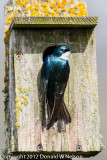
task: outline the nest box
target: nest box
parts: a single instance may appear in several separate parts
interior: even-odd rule
[[[6,70],[7,84],[7,88],[5,88],[6,97],[5,101],[6,123],[6,146],[10,151],[12,153],[40,153],[41,150],[44,153],[68,153],[81,154],[85,156],[91,156],[99,153],[102,149],[100,125],[100,118],[98,104],[98,87],[97,78],[96,55],[95,30],[94,29],[98,22],[98,17],[15,17],[12,21],[9,31],[10,31],[10,35],[6,44],[6,54],[8,51],[8,55],[6,57],[6,66],[8,69]],[[42,127],[41,118],[42,120],[42,106],[41,79],[41,69],[43,62],[43,53],[47,48],[56,45],[69,45],[72,49],[72,53],[70,56],[70,74],[64,98],[67,108],[72,118],[72,122],[67,125],[62,124],[64,123],[57,122],[48,130]],[[62,129],[60,129],[60,125],[62,125]]]

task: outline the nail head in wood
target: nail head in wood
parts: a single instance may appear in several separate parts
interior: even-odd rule
[[[76,149],[78,152],[81,152],[82,148],[81,145],[78,145]]]

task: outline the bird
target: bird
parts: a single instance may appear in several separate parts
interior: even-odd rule
[[[68,46],[64,45],[61,45],[56,47],[52,54],[48,55],[44,60],[41,71],[41,75],[43,84],[43,97],[42,108],[43,118],[42,122],[43,126],[46,126],[48,131],[53,125],[53,124],[59,120],[62,121],[64,121],[66,124],[71,123],[71,117],[69,113],[65,104],[64,99],[65,88],[66,88],[69,77],[70,70],[69,61],[69,56],[71,52],[71,48]],[[48,122],[46,125],[46,115],[45,117],[46,111],[46,105],[47,107]]]

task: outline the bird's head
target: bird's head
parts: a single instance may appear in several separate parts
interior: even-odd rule
[[[63,45],[62,46],[58,46],[54,51],[53,55],[61,58],[62,59],[69,60],[69,56],[71,52],[71,48],[67,46]]]

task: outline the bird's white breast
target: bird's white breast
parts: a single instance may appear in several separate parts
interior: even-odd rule
[[[69,60],[69,57],[71,52],[67,51],[69,52],[66,52],[60,56],[60,58],[65,60]]]

